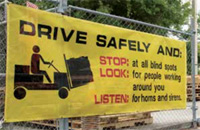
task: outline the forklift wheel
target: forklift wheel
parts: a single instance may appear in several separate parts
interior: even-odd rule
[[[68,97],[68,91],[66,87],[61,87],[63,88],[60,88],[58,93],[60,98],[64,99]]]
[[[21,87],[17,87],[14,91],[14,94],[15,98],[20,100],[24,98],[25,98],[26,94],[26,90],[25,89]]]

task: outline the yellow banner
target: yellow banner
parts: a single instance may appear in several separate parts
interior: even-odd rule
[[[8,35],[7,54],[6,102],[5,111],[5,120],[9,122],[48,119],[59,118],[122,113],[151,111],[173,109],[184,109],[186,106],[186,43],[184,42],[164,37],[141,32],[96,23],[42,11],[11,4],[8,4],[8,18],[7,31]]]

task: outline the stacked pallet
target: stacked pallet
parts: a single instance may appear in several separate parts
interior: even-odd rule
[[[0,87],[0,119],[4,118],[3,117],[4,112],[3,114],[4,110],[5,94],[5,87]]]
[[[139,113],[121,114],[113,115],[99,116],[95,116],[76,118],[70,118],[69,121],[69,128],[75,130],[100,130],[115,129],[119,129],[128,128],[136,126],[140,126],[144,125],[151,124],[153,123],[153,119],[150,112],[147,112],[143,113]],[[56,120],[51,120],[53,121],[36,121],[32,122],[33,124],[49,126],[51,127],[54,126],[55,128],[57,123]]]
[[[57,120],[53,119],[52,120],[48,120],[34,121],[30,122],[31,124],[36,125],[42,126],[45,127],[50,127],[54,128],[57,127]]]
[[[0,87],[0,93],[2,96],[2,98],[5,93],[5,87]]]
[[[5,99],[5,87],[0,87],[0,106],[5,106],[4,105]],[[0,108],[1,108],[2,107],[0,107]]]
[[[187,76],[187,101],[192,101],[192,80],[191,76]],[[200,75],[196,75],[195,78],[195,83],[196,97],[196,101],[200,101]]]
[[[112,115],[102,116],[84,117],[81,118],[82,124],[82,126],[80,130],[98,130],[119,129],[128,128],[136,126],[140,126],[144,125],[151,124],[153,123],[153,119],[150,112],[145,112],[147,113],[140,113],[122,114]]]

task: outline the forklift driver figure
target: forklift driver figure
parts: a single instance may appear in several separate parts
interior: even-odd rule
[[[39,54],[37,54],[41,51],[40,50],[39,46],[35,45],[34,47],[33,45],[33,50],[34,54],[32,54],[31,61],[31,72],[34,74],[40,74],[45,75],[45,76],[49,83],[51,83],[52,82],[46,71],[40,70],[40,58],[42,60],[43,64],[52,64],[49,62],[44,61],[43,57]]]

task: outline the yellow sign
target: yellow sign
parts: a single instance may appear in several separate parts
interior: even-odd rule
[[[7,58],[6,99],[5,114],[5,120],[9,122],[48,119],[68,117],[74,117],[109,114],[162,110],[173,109],[184,109],[186,106],[186,45],[184,42],[164,37],[126,29],[96,23],[42,11],[11,4],[8,4],[8,16],[7,33],[8,31]]]

